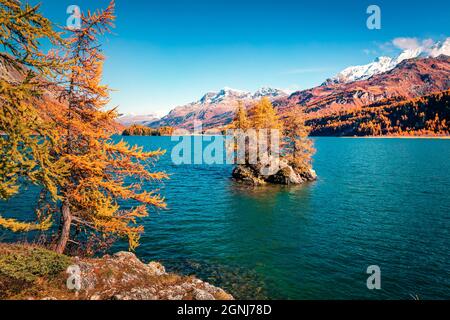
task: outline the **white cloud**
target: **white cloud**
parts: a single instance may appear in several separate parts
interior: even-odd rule
[[[422,41],[422,46],[429,48],[433,46],[436,42],[432,39],[426,39]]]
[[[430,55],[434,57],[438,56],[442,54],[449,56],[450,56],[450,37],[449,37],[439,46],[431,46],[429,52]]]
[[[450,37],[449,37],[442,41],[436,41],[432,39],[425,39],[421,40],[416,38],[399,37],[401,38],[396,38],[392,41],[392,45],[399,49],[404,50],[402,51],[409,50],[416,50],[421,52],[429,56],[435,57],[442,54],[450,55]]]
[[[414,50],[420,48],[421,46],[418,39],[416,38],[404,38],[400,37],[402,38],[395,38],[392,42],[393,45],[398,48],[404,50]]]

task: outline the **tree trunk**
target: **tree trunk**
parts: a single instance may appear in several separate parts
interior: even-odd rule
[[[68,202],[64,202],[62,206],[61,213],[62,211],[62,227],[61,234],[56,247],[56,252],[60,254],[63,254],[70,236],[70,231],[72,220],[72,216],[70,212],[70,208]]]

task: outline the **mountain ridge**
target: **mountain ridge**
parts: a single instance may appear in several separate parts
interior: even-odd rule
[[[169,114],[157,121],[153,122],[150,126],[155,127],[171,126],[174,127],[193,128],[195,121],[201,121],[208,124],[209,127],[230,123],[239,101],[245,105],[249,105],[255,101],[267,96],[271,100],[282,97],[288,97],[289,95],[285,90],[268,87],[263,87],[253,92],[239,90],[226,87],[216,92],[209,92],[204,95],[197,101],[189,103],[185,105],[179,106],[171,110]]]
[[[445,90],[450,89],[450,56],[441,55],[435,58],[426,58],[420,57],[403,60],[394,68],[385,72],[373,76],[367,79],[345,83],[333,83],[295,92],[289,95],[285,94],[269,96],[272,102],[281,112],[294,106],[302,107],[309,117],[323,116],[345,110],[349,108],[360,108],[384,99],[396,97],[400,99],[410,99]],[[208,96],[208,101],[202,100],[173,109],[169,114],[150,126],[170,126],[178,128],[192,129],[194,121],[201,121],[204,128],[213,128],[227,126],[232,120],[239,100],[247,107],[255,100],[250,98],[250,93],[243,91],[237,91],[243,98],[223,99],[210,104],[212,97]]]
[[[412,59],[420,57],[425,58],[435,58],[441,55],[445,55],[450,56],[450,38],[448,38],[441,43],[437,43],[429,48],[424,48],[420,47],[412,49],[407,49],[394,58],[383,56],[377,58],[372,62],[368,64],[356,66],[351,66],[346,68],[335,76],[327,80],[322,84],[325,85],[336,83],[346,83],[368,79],[373,76],[379,74],[392,70],[398,65],[405,60]]]
[[[154,122],[159,120],[160,118],[157,114],[153,113],[142,115],[131,113],[128,113],[124,114],[120,114],[116,120],[119,124],[126,126],[135,125],[133,124],[140,125],[150,125]]]

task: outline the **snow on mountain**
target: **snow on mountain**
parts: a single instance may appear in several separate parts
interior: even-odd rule
[[[169,114],[160,120],[153,123],[152,126],[170,126],[179,127],[181,123],[184,128],[192,128],[194,121],[201,121],[205,127],[213,127],[216,125],[229,123],[238,105],[238,100],[247,105],[264,97],[268,97],[270,99],[274,99],[280,97],[286,97],[289,95],[284,91],[279,89],[267,87],[261,88],[254,92],[244,91],[226,87],[216,92],[207,92],[200,100],[172,109]]]
[[[443,55],[450,56],[450,37],[449,37],[442,43],[438,43],[435,45],[430,49],[429,50],[429,55],[432,57],[437,57],[441,55]]]
[[[155,114],[138,115],[133,113],[129,113],[127,114],[122,114],[115,120],[119,123],[125,126],[128,126],[136,124],[139,125],[149,125],[154,122],[160,119],[160,117]]]
[[[405,60],[412,59],[416,58],[424,54],[421,48],[417,48],[415,49],[409,49],[404,51],[394,60],[392,60],[392,69],[400,63]]]
[[[216,104],[222,102],[226,100],[245,99],[247,99],[251,97],[251,93],[249,92],[244,91],[225,87],[225,88],[221,90],[218,92],[210,92],[206,94],[201,98],[199,102],[202,104]]]
[[[415,59],[404,60],[418,55],[419,50],[404,52],[395,59],[383,56],[370,65],[356,67],[343,72],[345,76],[354,78],[363,77],[370,77],[366,81],[343,83],[337,87],[333,84],[326,86],[321,86],[288,94],[281,90],[270,88],[262,88],[252,93],[235,89],[225,88],[216,92],[210,92],[206,94],[199,100],[176,108],[160,120],[155,122],[150,126],[155,127],[169,126],[191,130],[201,124],[203,129],[216,128],[223,128],[232,122],[239,101],[242,101],[245,107],[249,107],[263,96],[270,98],[279,111],[288,110],[294,105],[304,106],[307,113],[315,116],[326,117],[332,112],[339,112],[346,109],[370,105],[381,100],[401,97],[405,99],[410,99],[431,93],[448,89],[448,76],[450,72],[450,57]],[[446,48],[444,44],[432,49],[435,51],[430,54],[439,56],[444,53]],[[399,64],[388,72],[382,72],[389,70],[392,64]],[[369,74],[376,74],[371,78]]]
[[[373,62],[366,65],[358,66],[352,66],[345,69],[341,72],[334,78],[330,79],[333,83],[345,83],[352,82],[360,80],[367,79],[374,75],[389,71],[389,70],[393,69],[394,61],[391,57],[379,57]]]
[[[279,89],[267,87],[263,87],[259,89],[253,93],[236,89],[227,87],[217,92],[209,92],[202,97],[199,101],[191,104],[217,104],[229,101],[242,100],[248,100],[259,99],[263,97],[276,97],[288,94],[284,90]]]
[[[393,69],[404,60],[417,58],[420,57],[436,57],[440,55],[445,55],[450,56],[450,38],[448,38],[443,42],[437,43],[430,48],[420,47],[413,49],[408,49],[402,52],[398,57],[394,58],[384,56],[377,58],[374,62],[364,65],[348,67],[332,78],[327,80],[324,84],[327,85],[335,83],[348,83],[361,80],[365,80],[375,75],[389,71]]]
[[[263,87],[259,89],[252,95],[253,100],[254,99],[256,99],[264,97],[276,97],[285,95],[289,95],[288,94],[286,91],[279,89],[267,87]]]

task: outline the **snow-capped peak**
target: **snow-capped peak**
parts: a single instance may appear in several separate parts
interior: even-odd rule
[[[203,104],[212,104],[221,102],[225,100],[226,99],[244,99],[250,97],[251,93],[246,91],[239,90],[227,87],[226,87],[216,92],[209,92],[202,97],[199,102]]]
[[[422,47],[416,47],[418,48],[404,50],[400,55],[394,58],[384,56],[377,58],[374,62],[364,65],[348,67],[332,78],[327,80],[324,84],[337,83],[347,83],[361,80],[365,80],[375,75],[389,71],[393,69],[404,60],[412,59],[420,57],[436,57],[442,54],[450,56],[450,38],[448,38],[442,43],[437,43],[430,48]]]
[[[144,125],[146,125],[156,121],[160,119],[160,118],[157,114],[153,113],[142,115],[133,113],[127,113],[125,114],[120,114],[116,120],[119,123],[127,126],[135,124]]]
[[[286,94],[288,93],[283,90],[275,88],[267,87],[263,87],[259,89],[252,95],[253,99],[255,99],[265,97],[275,97],[283,95],[288,95]]]
[[[275,97],[288,94],[283,90],[269,87],[263,87],[259,89],[253,93],[246,91],[226,87],[216,92],[209,92],[202,97],[199,102],[202,104],[216,104],[222,102],[226,100],[235,100],[256,99],[264,97]]]
[[[418,48],[414,49],[409,49],[404,51],[396,58],[394,67],[403,61],[409,59],[413,59],[418,57],[422,55],[423,51],[421,48]]]
[[[236,89],[229,87],[224,87],[220,92],[226,93],[230,93],[245,94],[249,93],[249,92],[237,89]]]
[[[373,62],[365,65],[357,66],[352,66],[345,69],[341,72],[335,77],[331,79],[327,80],[327,83],[345,83],[350,82],[367,79],[376,74],[386,72],[392,69],[394,64],[394,60],[389,57],[384,56],[378,58]]]
[[[439,42],[432,47],[430,48],[429,52],[430,56],[435,57],[442,55],[450,56],[450,37],[443,42]]]

